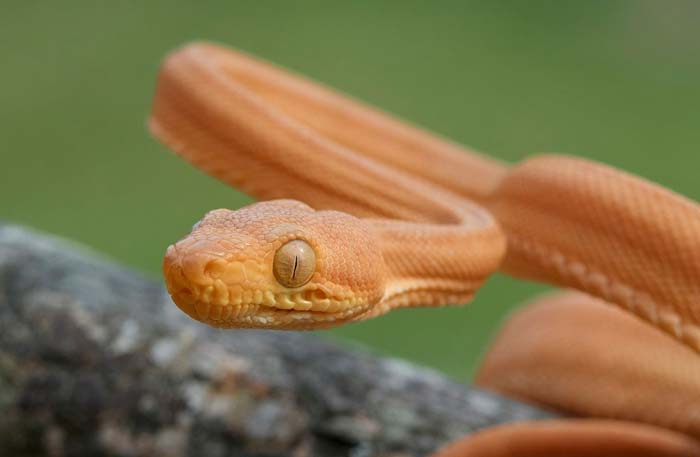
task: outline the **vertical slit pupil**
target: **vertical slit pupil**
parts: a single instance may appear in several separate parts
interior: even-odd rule
[[[298,265],[298,255],[295,255],[293,268],[291,278],[294,279],[295,279],[297,269]]]

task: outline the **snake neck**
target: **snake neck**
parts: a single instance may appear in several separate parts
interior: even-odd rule
[[[461,204],[453,207],[454,215],[461,222],[452,224],[431,224],[381,219],[366,219],[379,240],[387,274],[386,287],[381,312],[400,307],[425,306],[440,306],[450,304],[462,304],[468,302],[490,274],[498,268],[505,253],[506,241],[500,229],[488,213],[479,207],[469,204]]]

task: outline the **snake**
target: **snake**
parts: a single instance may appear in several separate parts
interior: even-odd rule
[[[555,154],[536,155],[514,165],[502,162],[421,129],[323,85],[242,52],[209,42],[192,42],[170,53],[161,63],[148,127],[154,136],[200,170],[260,200],[237,210],[217,209],[208,212],[185,237],[169,246],[163,260],[163,276],[174,303],[191,318],[218,328],[319,329],[372,318],[403,307],[458,305],[468,302],[495,271],[568,289],[535,300],[511,316],[495,339],[476,376],[476,385],[576,417],[569,419],[503,425],[464,437],[436,452],[439,457],[557,455],[700,455],[700,204],[632,174],[582,158]]]

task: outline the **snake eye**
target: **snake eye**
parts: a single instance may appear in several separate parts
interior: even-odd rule
[[[299,287],[307,283],[311,278],[315,270],[316,261],[316,257],[314,252],[310,245],[305,241],[297,239],[288,242],[280,247],[275,254],[273,264],[273,272],[278,282],[282,285],[289,288],[294,288]]]

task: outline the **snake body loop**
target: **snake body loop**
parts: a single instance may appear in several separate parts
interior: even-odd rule
[[[586,293],[549,298],[517,315],[498,338],[477,379],[480,384],[520,398],[583,415],[644,422],[660,427],[637,428],[594,423],[579,435],[568,427],[553,427],[566,436],[587,437],[592,430],[602,445],[614,437],[627,437],[617,443],[635,456],[634,438],[642,434],[655,455],[700,455],[696,442],[675,432],[700,437],[700,379],[700,208],[698,204],[644,180],[606,166],[579,159],[552,155],[535,157],[513,167],[465,149],[254,58],[215,45],[199,43],[175,51],[162,63],[150,125],[154,135],[202,170],[264,201],[236,211],[216,210],[204,216],[191,233],[168,249],[163,266],[169,291],[180,308],[194,318],[214,326],[292,329],[320,328],[373,317],[399,307],[466,303],[489,275],[499,269],[516,276],[577,289]],[[459,446],[440,455],[511,456],[489,436]],[[296,283],[297,267],[313,258],[313,272]],[[527,445],[525,434],[511,430],[494,435]],[[530,449],[555,449],[544,439]]]
[[[255,227],[239,234],[232,220],[245,224],[256,210],[233,214],[218,211],[203,219],[190,236],[169,250],[163,266],[172,296],[188,314],[213,325],[231,327],[319,328],[378,315],[397,307],[462,303],[470,300],[477,288],[499,265],[505,252],[505,236],[487,210],[429,181],[389,167],[356,151],[307,125],[324,122],[327,130],[340,131],[344,124],[350,132],[369,113],[381,119],[380,115],[350,102],[338,103],[338,96],[246,57],[205,44],[187,48],[167,58],[160,73],[150,126],[154,134],[200,168],[259,199],[291,198],[303,201],[318,210],[338,209],[363,219],[326,211],[312,212],[309,207],[288,205],[280,218],[274,203],[260,203],[257,208]],[[282,288],[271,273],[274,253],[284,237],[298,237],[310,243],[322,261],[314,278],[299,288]],[[201,268],[186,268],[190,264],[204,264],[214,257],[225,260],[233,270],[242,268],[250,279],[242,283],[235,274],[212,278]],[[325,110],[323,119],[318,112],[291,109],[291,94]],[[454,145],[432,139],[455,161],[461,160]],[[221,246],[239,235],[250,242],[227,251]],[[416,131],[416,145],[405,143],[402,147],[419,149],[427,141]],[[314,292],[324,304],[314,306]],[[261,77],[251,80],[251,73]]]

